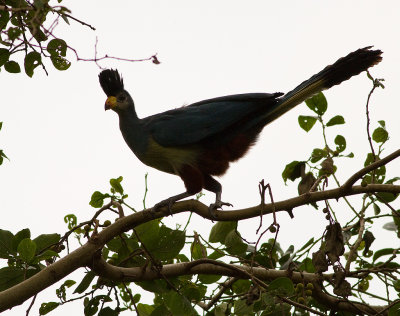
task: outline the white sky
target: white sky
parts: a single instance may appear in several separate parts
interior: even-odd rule
[[[113,60],[101,62],[101,66],[117,68],[123,75],[126,88],[134,98],[138,115],[142,117],[211,97],[248,92],[286,92],[337,59],[358,48],[371,45],[384,51],[384,62],[370,70],[373,76],[385,78],[386,90],[376,90],[371,103],[372,129],[377,126],[376,120],[385,120],[391,139],[386,146],[388,154],[400,146],[399,102],[400,72],[400,5],[398,1],[207,1],[115,1],[111,6],[109,1],[62,2],[72,10],[73,15],[96,27],[95,32],[73,22],[71,27],[59,26],[55,33],[77,49],[82,58],[93,58],[95,38],[99,40],[98,53],[127,58],[145,58],[157,53],[162,64],[121,62]],[[2,219],[1,227],[14,233],[29,226],[33,237],[43,233],[65,233],[64,214],[75,213],[81,221],[89,219],[95,210],[87,205],[94,190],[107,191],[110,177],[124,176],[123,185],[130,197],[128,202],[137,209],[141,209],[144,190],[144,174],[148,172],[149,189],[147,206],[151,206],[162,199],[184,191],[183,182],[177,177],[165,174],[141,164],[125,144],[120,134],[116,114],[104,111],[105,95],[99,86],[97,77],[99,70],[94,63],[74,62],[74,56],[69,54],[73,64],[67,72],[57,72],[47,61],[48,78],[38,67],[32,80],[23,74],[0,73],[0,85],[3,97],[0,108],[0,121],[5,121],[0,136],[0,147],[11,158],[0,167],[0,200]],[[223,200],[231,202],[237,208],[259,204],[257,183],[262,179],[272,184],[275,201],[296,195],[298,185],[285,186],[281,177],[285,165],[293,160],[306,160],[313,147],[323,147],[321,132],[316,127],[307,135],[297,124],[297,115],[312,115],[311,111],[303,104],[265,128],[258,143],[246,157],[233,165],[221,181],[223,188]],[[346,125],[328,128],[328,137],[332,141],[337,134],[345,135],[349,149],[357,156],[353,159],[344,159],[337,165],[344,170],[338,174],[341,180],[361,167],[369,148],[365,135],[365,102],[372,83],[362,74],[326,92],[328,103],[327,119],[339,113],[345,117]],[[309,208],[294,211],[295,218],[291,221],[284,212],[277,215],[281,226],[280,243],[286,249],[291,243],[298,247],[314,234],[322,234],[326,224],[323,215]],[[207,236],[211,223],[195,215],[191,228]],[[259,220],[240,222],[240,229],[252,241]],[[54,287],[38,296],[32,315],[37,315],[38,302],[56,300]],[[376,244],[396,247],[392,233],[384,231]],[[82,313],[81,302],[58,309],[54,314],[65,315],[73,310]],[[165,223],[186,223],[187,214],[165,219]],[[386,168],[391,175],[399,175],[400,165],[397,160]],[[28,308],[26,303],[4,315],[20,315]],[[205,203],[213,202],[215,195],[206,192]],[[345,208],[337,214],[344,220],[349,211]],[[268,217],[263,221],[267,224],[272,218]]]

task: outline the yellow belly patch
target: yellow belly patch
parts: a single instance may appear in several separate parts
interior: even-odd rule
[[[196,159],[199,153],[199,149],[193,146],[171,147],[166,147],[162,146],[155,141],[152,137],[150,137],[148,145],[146,152],[140,159],[143,163],[147,165],[167,173],[177,174],[177,172],[182,165],[196,165]]]

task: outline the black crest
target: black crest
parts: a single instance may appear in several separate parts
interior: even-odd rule
[[[102,88],[105,93],[108,97],[111,96],[115,96],[120,92],[124,90],[124,87],[123,80],[119,74],[117,70],[109,69],[107,69],[102,71],[99,75],[99,81]]]

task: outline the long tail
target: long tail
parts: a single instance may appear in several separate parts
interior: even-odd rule
[[[379,63],[382,59],[381,55],[383,51],[379,50],[371,50],[372,46],[368,46],[357,50],[338,60],[333,64],[326,67],[321,71],[302,83],[294,89],[283,96],[275,108],[266,114],[265,121],[266,124],[274,120],[305,100],[322,91],[351,78],[351,77],[356,75]]]

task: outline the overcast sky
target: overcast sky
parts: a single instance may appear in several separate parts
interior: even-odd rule
[[[142,117],[211,97],[248,92],[286,92],[339,58],[358,48],[372,45],[384,51],[382,63],[370,70],[373,76],[385,78],[385,90],[378,89],[372,97],[371,106],[372,129],[378,126],[376,120],[385,120],[391,139],[385,146],[387,155],[400,147],[399,101],[400,73],[400,5],[398,1],[205,1],[113,1],[90,1],[62,2],[71,9],[73,15],[96,27],[95,32],[71,21],[71,28],[60,24],[54,33],[78,50],[81,58],[93,58],[96,35],[99,41],[97,48],[99,57],[105,54],[127,58],[146,58],[156,53],[162,64],[156,66],[150,62],[132,63],[111,60],[100,62],[103,67],[117,68],[123,75],[125,86],[135,101],[137,113]],[[125,144],[119,130],[116,113],[104,112],[105,95],[98,84],[99,67],[89,62],[75,62],[74,55],[69,53],[72,65],[68,71],[58,73],[47,60],[48,77],[38,67],[32,80],[23,74],[0,73],[0,87],[2,94],[0,121],[5,121],[0,136],[0,146],[11,159],[0,166],[0,201],[2,218],[1,227],[14,233],[29,226],[33,237],[43,233],[63,233],[67,230],[62,218],[69,213],[75,213],[80,221],[88,220],[95,210],[87,205],[94,190],[108,191],[108,179],[123,175],[123,185],[130,197],[128,201],[135,209],[141,210],[144,190],[144,176],[147,171],[149,187],[147,206],[151,206],[162,199],[184,191],[183,182],[177,177],[162,173],[141,164]],[[275,200],[285,199],[296,195],[297,185],[285,186],[281,177],[285,165],[293,160],[306,160],[313,147],[323,147],[320,128],[315,128],[308,134],[297,125],[297,115],[314,115],[303,103],[265,128],[258,143],[245,158],[234,164],[221,181],[223,188],[223,200],[232,203],[237,208],[256,205],[259,201],[257,185],[261,179],[271,183]],[[347,137],[348,149],[356,154],[355,159],[343,159],[338,164],[340,171],[338,175],[343,182],[347,176],[361,168],[369,149],[366,137],[365,103],[371,84],[364,73],[326,92],[328,103],[327,119],[339,113],[345,117],[346,125],[328,128],[328,138],[332,141],[338,133]],[[289,220],[287,214],[279,214],[281,245],[286,249],[291,243],[298,247],[314,234],[322,234],[326,224],[323,215],[309,208],[294,211],[295,219]],[[239,228],[254,240],[258,220],[241,222]],[[190,228],[207,236],[208,221],[195,216]],[[54,287],[40,295],[36,302],[56,300]],[[396,161],[387,167],[389,173],[399,175],[400,163]],[[164,221],[168,223],[183,223],[189,215],[185,214]],[[26,304],[4,314],[20,315],[28,308]],[[376,245],[387,243],[392,233],[383,232]],[[214,201],[214,194],[206,192],[203,202],[208,203]],[[72,305],[68,305],[54,314],[70,313]],[[83,305],[80,301],[74,306],[81,314]],[[347,218],[348,210],[344,208],[339,218]],[[31,315],[36,315],[38,304]]]

